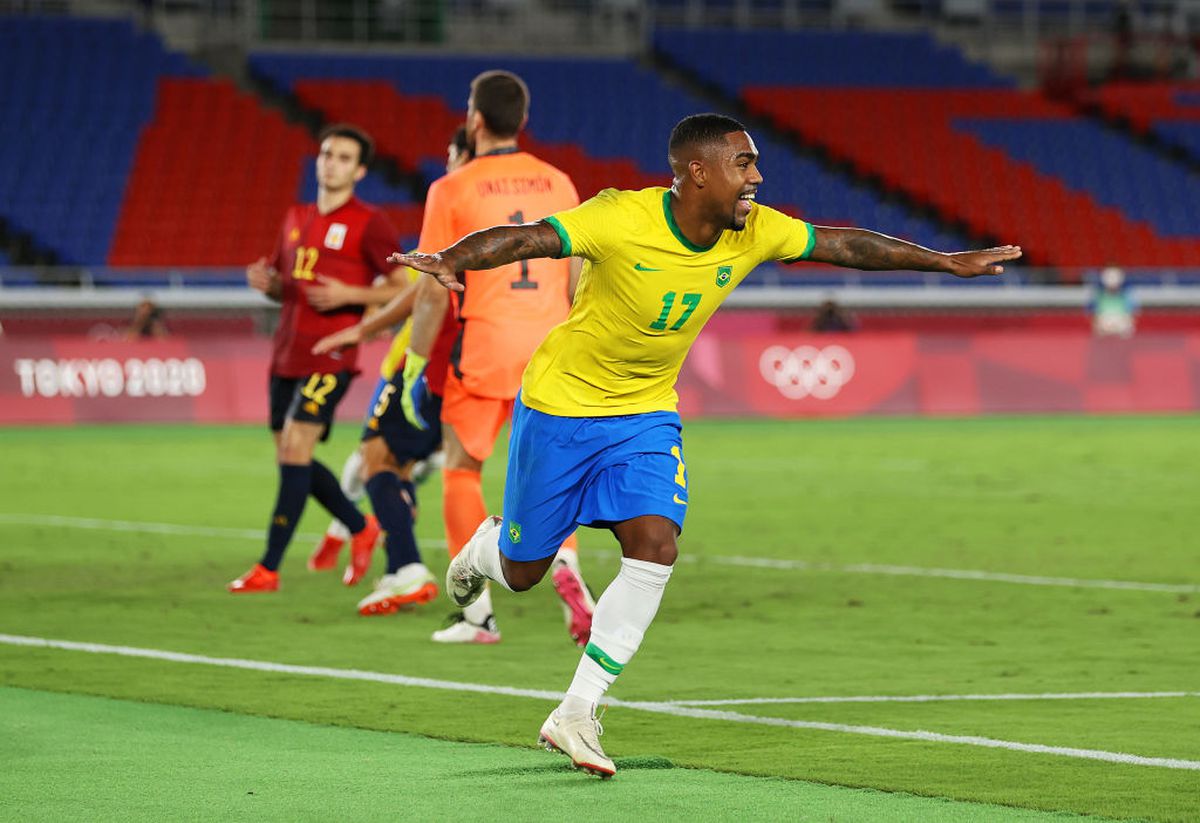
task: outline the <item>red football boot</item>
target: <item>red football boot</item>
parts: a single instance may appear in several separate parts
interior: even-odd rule
[[[336,566],[338,558],[346,540],[338,535],[326,532],[318,546],[307,560],[307,568],[311,571],[322,571],[331,569]]]
[[[279,577],[278,572],[269,570],[260,564],[256,564],[247,573],[227,585],[227,589],[232,593],[252,593],[277,591],[279,587]]]
[[[580,647],[586,647],[590,637],[592,619],[596,604],[577,567],[562,559],[558,559],[553,563],[552,583],[562,602],[569,633],[573,641]]]
[[[344,571],[343,583],[348,586],[357,584],[365,574],[369,566],[375,546],[381,533],[381,529],[375,516],[367,514],[365,528],[352,536],[350,562]]]

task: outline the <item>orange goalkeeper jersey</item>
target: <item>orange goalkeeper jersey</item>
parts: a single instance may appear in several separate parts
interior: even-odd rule
[[[495,269],[465,272],[465,291],[458,295],[459,336],[451,355],[451,367],[469,393],[485,397],[506,399],[516,397],[524,369],[536,348],[551,329],[566,318],[570,307],[568,297],[569,259],[536,259],[509,264]],[[528,153],[504,149],[479,157],[435,182],[428,192],[419,249],[428,252],[442,250],[467,234],[501,224],[532,222],[579,204],[576,188],[563,172]]]

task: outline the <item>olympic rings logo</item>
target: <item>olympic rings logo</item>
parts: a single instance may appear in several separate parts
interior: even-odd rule
[[[832,345],[821,349],[806,345],[791,349],[776,344],[764,350],[760,357],[760,372],[765,380],[776,387],[784,397],[795,400],[810,396],[822,400],[833,398],[853,378],[855,371],[855,362],[851,354],[842,346]]]

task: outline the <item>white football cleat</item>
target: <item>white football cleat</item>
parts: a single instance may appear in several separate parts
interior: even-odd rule
[[[380,578],[371,594],[359,601],[357,608],[360,615],[366,616],[391,614],[406,606],[429,602],[437,596],[438,590],[434,577],[424,565],[418,562],[405,565],[392,574],[387,574]]]
[[[491,644],[500,643],[501,635],[494,617],[490,614],[481,625],[473,623],[465,618],[462,613],[452,614],[445,628],[434,632],[431,638],[434,642],[450,644]]]
[[[464,608],[477,600],[482,593],[488,578],[475,568],[472,561],[475,551],[489,548],[488,543],[496,544],[502,518],[498,516],[492,516],[485,519],[465,546],[451,561],[446,574],[446,590],[448,595],[459,608]]]
[[[549,716],[540,729],[538,743],[549,751],[559,752],[570,757],[574,767],[606,779],[615,775],[615,764],[603,751],[599,743],[599,736],[603,734],[603,729],[598,719],[590,713],[567,715],[558,706]]]

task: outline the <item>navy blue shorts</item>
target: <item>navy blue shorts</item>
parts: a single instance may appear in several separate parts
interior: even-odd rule
[[[304,377],[296,378],[271,375],[269,384],[270,426],[272,431],[278,432],[282,430],[287,419],[324,425],[321,441],[327,440],[331,430],[336,409],[349,387],[354,374],[348,371],[334,373],[315,373]]]
[[[577,526],[605,527],[640,516],[657,514],[674,522],[682,532],[687,504],[687,472],[683,457],[680,418],[676,412],[658,412],[612,417],[565,417],[550,415],[526,407],[518,396],[514,403],[504,502],[504,521],[500,542],[501,553],[515,561],[532,561],[553,555]]]
[[[439,448],[442,437],[440,412],[443,398],[428,392],[419,412],[428,424],[427,430],[416,429],[405,417],[402,409],[401,398],[404,387],[402,370],[398,369],[389,382],[381,378],[369,405],[361,439],[363,441],[382,436],[392,455],[399,464],[427,458]]]

